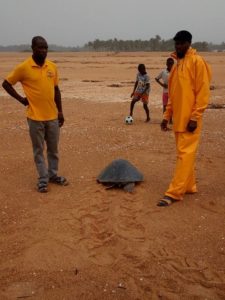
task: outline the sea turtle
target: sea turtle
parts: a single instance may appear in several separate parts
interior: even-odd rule
[[[144,178],[142,174],[129,161],[122,159],[117,159],[112,161],[109,165],[105,167],[98,176],[97,178],[97,182],[107,185],[107,189],[109,189],[115,187],[123,188],[125,191],[132,192],[135,186],[135,183],[143,181]]]

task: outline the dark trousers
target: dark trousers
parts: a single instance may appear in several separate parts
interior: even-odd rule
[[[34,159],[39,176],[39,182],[43,182],[48,183],[49,179],[57,174],[58,168],[58,153],[59,131],[59,127],[58,120],[42,121],[38,121],[32,120],[28,118],[27,121],[28,121],[30,137],[32,142]],[[46,166],[44,155],[44,148],[45,142],[47,147],[47,156],[48,166]]]

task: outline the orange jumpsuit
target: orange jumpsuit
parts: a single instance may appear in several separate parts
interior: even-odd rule
[[[171,54],[177,60],[177,64],[173,66],[170,74],[168,86],[169,86],[169,101],[165,112],[163,118],[169,121],[172,115],[173,117],[173,129],[175,133],[176,146],[177,150],[177,161],[174,176],[165,195],[169,196],[177,200],[182,200],[185,193],[193,193],[197,191],[194,171],[196,154],[199,141],[202,123],[202,115],[206,107],[207,107],[210,93],[210,88],[211,70],[207,64],[201,56],[197,55],[196,50],[190,47],[183,59],[178,59],[175,53]],[[186,128],[189,120],[193,120],[197,121],[197,129],[192,133],[188,132]]]

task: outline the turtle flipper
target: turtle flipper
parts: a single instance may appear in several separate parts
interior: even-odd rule
[[[123,191],[129,192],[133,192],[135,185],[135,184],[136,183],[133,182],[125,184],[123,188],[125,190]]]
[[[117,186],[115,183],[113,183],[111,184],[106,186],[105,188],[106,190],[111,189]]]

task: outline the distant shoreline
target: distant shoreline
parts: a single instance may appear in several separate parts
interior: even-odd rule
[[[174,41],[171,39],[167,40],[161,39],[160,35],[156,35],[155,37],[148,40],[120,40],[116,39],[102,40],[97,39],[89,42],[82,46],[64,46],[53,44],[49,44],[49,52],[164,52],[173,51],[174,47]],[[214,44],[210,42],[202,41],[192,42],[192,47],[202,52],[221,52],[225,51],[225,42],[221,42],[220,44]],[[31,46],[28,44],[22,44],[20,45],[16,45],[0,46],[0,52],[31,52]]]

